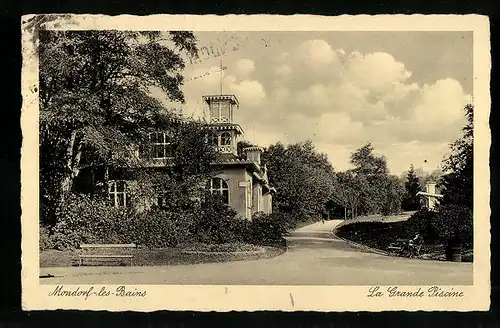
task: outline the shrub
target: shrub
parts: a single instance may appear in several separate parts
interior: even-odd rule
[[[185,242],[191,238],[190,228],[194,220],[193,215],[185,212],[169,212],[158,209],[138,213],[131,210],[119,210],[110,206],[106,200],[84,195],[72,195],[58,211],[59,219],[53,230],[50,240],[53,248],[62,250],[75,248],[82,243],[137,243],[150,248],[173,247],[180,243]]]
[[[120,224],[120,228],[117,229],[122,238],[128,242],[133,242],[137,244],[144,245],[149,248],[158,248],[173,247],[191,240],[190,225],[194,222],[194,218],[192,214],[184,212],[175,213],[158,209],[153,210],[136,214],[131,216]]]
[[[49,229],[46,227],[42,225],[40,225],[39,236],[39,246],[40,250],[52,249],[52,244],[49,235]]]
[[[439,233],[440,239],[444,242],[446,242],[453,238],[457,238],[465,247],[473,247],[473,214],[470,208],[462,205],[456,205],[450,204],[448,205],[439,206],[438,211],[432,222],[432,224]]]
[[[247,240],[251,243],[265,245],[280,245],[284,243],[284,239],[283,237],[287,232],[287,227],[290,223],[285,214],[281,213],[266,214],[259,212],[254,215],[250,224],[250,233]]]
[[[111,243],[120,242],[121,240],[117,230],[120,226],[117,222],[127,214],[109,206],[105,200],[85,195],[69,195],[65,203],[56,209],[56,214],[58,217],[58,221],[54,227],[50,238],[53,248],[61,250],[74,248],[83,243]]]
[[[439,237],[438,233],[435,226],[433,224],[433,220],[436,214],[433,212],[426,209],[421,209],[415,213],[407,220],[402,224],[403,230],[403,234],[401,238],[413,238],[418,232],[423,238],[425,244],[432,244],[438,241]]]
[[[191,228],[191,233],[197,242],[206,243],[212,243],[219,244],[245,241],[245,237],[248,233],[249,224],[247,220],[244,220],[237,217],[237,212],[222,202],[220,198],[213,196],[207,196],[200,210],[200,214],[196,218]]]
[[[385,249],[390,243],[395,242],[397,238],[401,238],[402,230],[402,226],[401,222],[387,223],[372,221],[368,222],[357,222],[341,226],[336,233],[341,237],[368,245],[376,248]]]

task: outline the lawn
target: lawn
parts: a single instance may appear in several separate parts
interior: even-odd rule
[[[339,225],[339,227],[341,226],[358,222],[379,222],[388,223],[395,222],[404,221],[410,218],[416,211],[406,211],[408,212],[404,212],[397,214],[385,216],[378,214],[374,215],[360,216],[353,219],[350,219],[346,220]]]
[[[149,249],[140,247],[133,252],[134,258],[133,262],[135,266],[145,266],[176,265],[218,262],[247,260],[272,257],[283,253],[285,249],[280,247],[260,246],[239,243],[237,244],[226,244],[216,245],[198,244],[182,245],[182,247],[173,248]],[[40,267],[65,267],[75,265],[78,255],[77,251],[44,250],[40,252]],[[120,262],[114,263],[120,265]]]

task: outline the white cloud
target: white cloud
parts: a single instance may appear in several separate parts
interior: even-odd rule
[[[273,71],[273,72],[278,80],[281,81],[281,80],[290,78],[293,72],[290,66],[289,66],[285,64],[281,64],[283,65],[276,66]]]
[[[389,54],[380,52],[363,55],[357,52],[353,52],[349,57],[346,63],[343,72],[343,78],[362,88],[368,89],[373,92],[385,93],[393,91],[396,84],[404,82],[411,77],[411,73],[405,67],[403,63],[397,61]]]
[[[246,78],[250,76],[254,71],[255,69],[255,65],[253,61],[248,59],[241,59],[237,61],[235,69],[236,73],[237,74],[239,78]]]
[[[260,104],[266,95],[264,88],[260,82],[256,80],[245,80],[238,82],[235,76],[230,75],[225,78],[224,82],[227,87],[228,91],[235,94],[239,98],[241,103],[247,106],[255,106]]]
[[[470,100],[470,96],[465,94],[462,87],[459,82],[453,79],[447,78],[438,81],[431,85],[424,85],[421,91],[421,97],[419,102],[414,111],[413,119],[418,123],[429,124],[441,124],[444,122],[453,123],[457,121],[462,121],[463,117],[463,113],[461,110],[466,102]]]
[[[322,40],[308,40],[303,43],[299,46],[298,53],[300,58],[303,63],[312,68],[320,68],[332,62],[336,59],[336,54],[331,47],[326,41]]]
[[[367,142],[372,142],[377,151],[387,156],[389,167],[396,174],[408,168],[412,162],[416,167],[424,158],[433,166],[437,166],[448,149],[448,143],[460,136],[460,130],[464,122],[462,108],[471,100],[458,81],[444,76],[439,80],[426,84],[420,84],[413,80],[412,73],[402,62],[385,52],[362,53],[358,52],[347,53],[342,49],[336,49],[323,40],[316,39],[298,43],[295,47],[280,49],[273,53],[255,56],[247,52],[244,59],[236,58],[224,79],[224,92],[233,93],[239,98],[241,106],[235,117],[247,132],[247,138],[266,146],[279,140],[285,143],[311,139],[319,150],[326,153],[336,168],[342,170],[350,167],[349,160],[350,153]],[[186,78],[203,77],[186,82],[184,90],[188,101],[186,106],[201,111],[201,95],[220,92],[220,74],[216,73],[219,68],[214,66],[191,70]]]

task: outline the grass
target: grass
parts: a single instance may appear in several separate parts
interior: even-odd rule
[[[168,248],[156,249],[138,248],[133,252],[134,256],[133,265],[138,266],[181,265],[186,264],[207,263],[246,260],[274,257],[285,252],[283,248],[267,246],[259,246],[239,243],[237,244],[227,244],[217,245],[197,244],[185,245],[181,248]],[[75,265],[78,254],[76,251],[45,250],[40,252],[40,267],[66,267]],[[91,263],[89,264],[101,264],[97,262]],[[118,260],[115,264],[121,264]],[[124,265],[129,262],[125,261]]]
[[[388,223],[395,222],[404,221],[411,217],[416,211],[408,211],[406,212],[402,212],[398,214],[390,215],[386,216],[379,214],[363,216],[360,216],[353,219],[348,219],[344,221],[342,225],[353,224],[351,223],[362,222],[379,222]]]

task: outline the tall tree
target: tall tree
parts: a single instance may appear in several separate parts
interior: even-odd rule
[[[82,165],[113,165],[122,166],[139,165],[133,153],[133,145],[139,146],[155,127],[168,125],[170,115],[158,100],[151,96],[151,88],[160,88],[171,101],[182,103],[184,98],[181,88],[183,81],[181,73],[184,67],[181,51],[193,56],[197,53],[196,40],[191,32],[171,32],[167,33],[116,31],[57,31],[41,30],[39,34],[40,90],[40,139],[42,206],[47,210],[54,208],[54,204],[72,189],[75,178],[79,175]],[[165,40],[169,40],[171,47],[165,45]]]
[[[465,106],[464,110],[467,121],[466,125],[462,129],[463,133],[462,137],[451,144],[450,147],[452,152],[443,162],[444,174],[440,183],[443,188],[443,199],[442,204],[452,204],[464,206],[473,209],[473,125],[474,107],[471,103]]]
[[[351,170],[343,172],[337,172],[334,177],[333,182],[333,190],[330,196],[332,201],[344,207],[344,219],[350,218],[353,219],[357,216],[362,199],[363,190],[367,188],[367,180],[362,176],[354,174]]]
[[[334,171],[326,156],[316,151],[311,141],[307,141],[295,144],[292,144],[287,147],[280,143],[269,146],[267,150],[263,155],[263,159],[268,165],[269,169],[268,174],[270,182],[276,189],[277,193],[273,200],[276,204],[272,206],[279,211],[288,213],[292,215],[298,220],[306,220],[312,218],[318,218],[325,213],[325,205],[329,199],[332,188],[331,178]]]
[[[381,214],[388,215],[394,214],[400,212],[402,206],[403,198],[405,194],[405,187],[402,181],[397,176],[393,175],[389,175],[386,180],[384,193],[385,195],[385,201],[382,206]]]
[[[372,177],[383,176],[388,174],[387,163],[385,156],[376,156],[374,153],[374,148],[370,142],[366,144],[351,154],[350,161],[355,167],[353,171],[358,174]]]
[[[351,154],[351,162],[354,166],[352,173],[359,177],[358,179],[362,188],[360,192],[360,207],[359,205],[360,214],[367,214],[380,213],[386,200],[385,187],[387,181],[388,171],[386,159],[384,156],[376,156],[374,153],[374,149],[370,142]]]
[[[407,174],[405,184],[405,192],[402,205],[404,210],[410,211],[417,210],[419,206],[419,199],[417,194],[420,190],[420,182],[415,172],[413,164],[411,164],[410,168]]]

